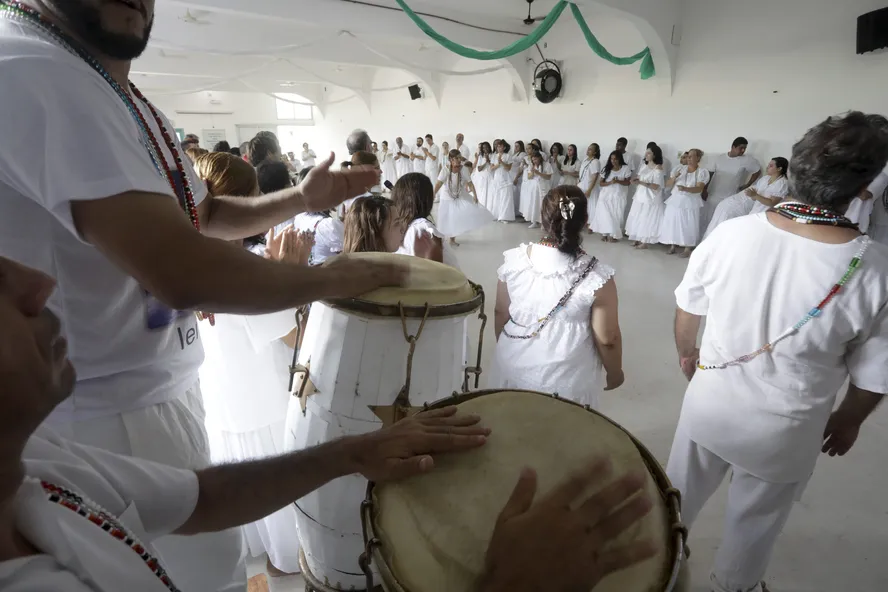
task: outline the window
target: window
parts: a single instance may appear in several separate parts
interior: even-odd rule
[[[311,105],[297,104],[289,101],[296,101],[306,103],[311,102],[299,95],[292,93],[276,93],[276,104],[277,118],[280,120],[288,120],[313,121],[313,109]]]

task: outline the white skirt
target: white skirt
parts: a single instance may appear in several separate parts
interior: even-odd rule
[[[700,237],[700,226],[701,208],[682,208],[666,203],[659,234],[659,243],[684,247],[694,247],[698,244]]]
[[[503,182],[495,183],[491,182],[488,194],[488,199],[487,208],[492,213],[494,218],[501,221],[515,221],[515,216],[514,200],[512,191],[513,185],[509,182]]]
[[[630,240],[651,244],[657,243],[659,239],[660,226],[662,222],[665,206],[661,203],[645,203],[636,199],[633,202],[626,224],[626,232],[628,233]]]
[[[390,159],[386,159],[383,164],[382,169],[382,175],[383,187],[386,180],[393,184],[397,184],[398,176],[396,169],[395,162]]]
[[[470,195],[466,194],[458,199],[453,199],[447,190],[440,192],[440,201],[436,221],[436,226],[441,233],[448,237],[455,237],[479,228],[494,220],[493,215],[484,207],[476,203]]]
[[[475,172],[470,176],[475,189],[478,200],[481,206],[488,207],[489,195],[491,188],[491,181],[489,173],[483,172]]]
[[[715,197],[711,195],[705,200],[700,217],[700,230],[701,234],[706,231],[710,223],[714,216],[717,209],[724,201],[733,196]]]
[[[716,208],[712,216],[704,235],[704,238],[708,237],[718,225],[728,220],[751,213],[755,202],[741,193],[723,200]]]
[[[628,197],[626,191],[605,191],[599,197],[590,226],[593,232],[599,233],[617,239],[622,238],[623,223]]]
[[[512,190],[513,194],[513,199],[516,216],[523,216],[523,212],[521,209],[521,193],[523,181],[522,178],[524,177],[518,177],[517,181],[513,182],[513,186]]]
[[[521,193],[520,200],[521,204],[519,209],[522,213],[526,221],[533,223],[541,223],[541,218],[542,196],[540,189],[538,180],[526,180],[522,182]]]

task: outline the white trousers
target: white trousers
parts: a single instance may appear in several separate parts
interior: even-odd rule
[[[690,528],[705,504],[719,487],[730,468],[732,472],[722,541],[717,553],[711,575],[712,589],[717,592],[761,592],[761,586],[776,540],[787,520],[800,483],[773,483],[764,481],[727,462],[690,439],[679,424],[668,462],[667,473],[672,483],[682,494],[682,520]]]
[[[184,469],[201,469],[210,465],[210,453],[205,429],[203,404],[199,386],[196,385],[177,400],[111,416],[53,426],[63,437],[81,444],[92,446],[123,455],[145,459]],[[247,587],[245,557],[242,530],[238,528],[220,532],[189,536],[170,535],[154,541],[153,545],[175,585],[181,590],[191,592],[244,592]]]

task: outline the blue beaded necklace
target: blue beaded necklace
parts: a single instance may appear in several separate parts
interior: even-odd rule
[[[113,78],[98,61],[55,25],[45,20],[39,12],[14,0],[0,0],[0,15],[12,21],[38,29],[50,37],[65,50],[83,60],[109,84],[127,108],[139,130],[140,142],[147,151],[156,171],[169,182],[174,195],[178,195],[175,180],[170,172],[154,135],[129,93],[119,84]],[[168,137],[168,133],[154,108],[132,83],[129,83],[133,91],[140,100],[146,104],[163,133],[173,155],[182,178],[183,190],[183,206],[196,229],[201,229],[191,187],[174,142]]]

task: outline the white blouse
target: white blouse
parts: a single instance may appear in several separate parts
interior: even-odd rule
[[[458,172],[452,172],[449,167],[446,169],[442,169],[438,177],[438,182],[442,183],[441,190],[446,198],[453,199],[473,199],[468,190],[468,184],[472,181],[467,167],[461,166]]]
[[[579,172],[582,164],[578,158],[574,164],[570,164],[569,160],[565,156],[562,166],[561,185],[566,185],[575,186],[579,184],[579,177],[572,176],[563,174],[566,172]]]
[[[787,177],[780,177],[771,184],[769,176],[764,176],[755,183],[754,188],[758,194],[768,198],[784,198],[788,195],[789,189]],[[754,214],[768,210],[770,207],[755,200],[751,213]]]
[[[582,404],[597,405],[598,394],[605,386],[605,373],[593,339],[591,324],[591,309],[596,293],[615,273],[613,268],[599,261],[576,289],[564,307],[555,314],[537,337],[529,339],[513,339],[501,334],[496,347],[494,367],[489,388],[522,388],[557,394]],[[527,335],[537,329],[541,318],[547,315],[587,267],[592,258],[586,253],[575,259],[551,247],[523,244],[504,253],[504,264],[497,270],[498,279],[506,285],[510,296],[509,319],[504,331],[513,335]]]
[[[578,186],[584,193],[588,191],[595,175],[599,175],[601,170],[601,164],[599,159],[590,159],[586,158],[582,163],[580,167],[580,174]]]
[[[315,232],[315,245],[313,246],[309,262],[310,265],[317,265],[324,262],[328,258],[342,252],[343,247],[344,225],[342,221],[316,213],[304,213],[296,216],[293,221],[294,230]]]
[[[494,182],[501,184],[507,184],[512,183],[511,170],[506,170],[506,168],[498,165],[505,164],[512,164],[512,158],[507,154],[494,153],[491,157],[491,165],[499,167],[494,172]]]
[[[431,221],[425,218],[419,218],[410,223],[403,239],[401,247],[395,253],[400,254],[415,256],[415,241],[421,233],[426,233],[439,238],[443,240],[443,263],[459,269],[458,262],[450,247],[448,242]]]
[[[663,192],[665,175],[664,171],[656,166],[645,165],[640,172],[638,177],[641,182],[655,184],[659,185],[659,189],[655,190],[649,188],[642,185],[638,185],[637,190],[634,196],[634,200],[644,204],[655,205],[661,204],[663,200],[662,196]]]
[[[688,172],[688,166],[682,166],[681,173],[674,185],[670,197],[666,200],[667,205],[681,209],[698,209],[704,207],[704,201],[700,193],[691,193],[680,190],[679,186],[691,188],[695,187],[701,183],[705,184],[709,182],[710,178],[709,171],[699,166],[695,172]]]

